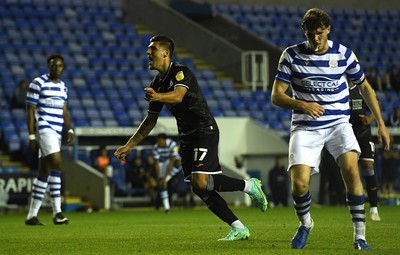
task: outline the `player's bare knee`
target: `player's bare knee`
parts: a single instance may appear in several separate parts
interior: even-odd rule
[[[342,171],[342,175],[345,182],[349,184],[359,181],[360,181],[359,174],[359,173],[358,169],[343,169]]]
[[[208,180],[208,175],[200,174],[193,174],[192,176],[191,183],[193,188],[199,191],[205,191],[207,190]]]
[[[192,184],[193,189],[198,191],[202,192],[207,190],[207,181],[202,180],[200,179],[196,179]]]
[[[294,194],[300,196],[306,194],[309,188],[308,184],[307,183],[302,181],[303,180],[295,180],[292,185],[293,191]]]

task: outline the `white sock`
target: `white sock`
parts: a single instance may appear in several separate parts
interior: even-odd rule
[[[44,197],[48,184],[47,180],[39,177],[38,177],[34,179],[32,187],[32,193],[31,202],[29,210],[27,217],[27,219],[29,219],[33,217],[37,217],[38,212],[42,204],[42,201]]]
[[[246,193],[250,193],[252,189],[253,184],[251,180],[244,180],[245,184],[244,190],[242,190]]]
[[[238,228],[245,228],[244,224],[239,220],[237,220],[230,224],[231,227]]]
[[[355,241],[359,239],[366,240],[365,237],[365,222],[353,222],[354,230],[354,241]]]
[[[61,212],[61,172],[53,171],[49,175],[48,179],[50,190],[50,195],[52,199],[53,216],[60,212]]]
[[[312,223],[311,215],[309,212],[303,216],[300,221],[302,226],[311,227]]]
[[[170,210],[169,198],[168,191],[166,190],[164,190],[160,192],[160,196],[162,200],[163,204],[165,210]]]
[[[377,207],[371,207],[370,209],[370,213],[378,213],[378,211]]]

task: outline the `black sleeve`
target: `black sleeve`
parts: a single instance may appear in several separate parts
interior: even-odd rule
[[[192,79],[193,74],[191,72],[188,68],[183,67],[181,68],[177,68],[176,72],[174,75],[174,80],[173,78],[174,84],[174,86],[183,86],[187,88],[189,91],[190,87],[190,82]]]

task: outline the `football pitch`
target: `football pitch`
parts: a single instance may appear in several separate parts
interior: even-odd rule
[[[24,226],[25,213],[0,214],[0,254],[52,254],[194,254],[341,254],[358,254],[362,252],[367,252],[371,254],[400,254],[400,207],[389,207],[381,206],[379,210],[382,222],[372,222],[367,217],[367,240],[373,251],[355,251],[352,246],[352,226],[350,217],[347,207],[313,207],[311,212],[315,222],[315,226],[309,237],[306,247],[300,251],[290,249],[290,240],[295,232],[298,223],[293,208],[269,208],[265,213],[261,213],[257,208],[233,208],[234,212],[250,230],[251,236],[247,241],[225,242],[216,240],[225,236],[229,231],[229,227],[210,212],[204,207],[197,207],[193,209],[173,208],[171,214],[167,215],[161,210],[157,212],[153,209],[133,209],[115,212],[73,213],[64,214],[70,219],[70,225],[55,226],[52,222],[52,214],[40,212],[39,218],[46,226]]]

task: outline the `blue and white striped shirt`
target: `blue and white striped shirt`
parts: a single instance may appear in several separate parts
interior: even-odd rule
[[[349,49],[342,45],[328,40],[329,49],[325,54],[318,55],[307,49],[308,41],[288,47],[282,54],[279,62],[278,71],[275,79],[290,84],[293,92],[293,98],[309,102],[315,102],[323,106],[325,110],[323,115],[319,118],[315,120],[310,116],[299,110],[293,110],[292,119],[292,130],[297,129],[302,129],[313,130],[330,127],[345,122],[349,122],[350,111],[349,106],[349,94],[347,78],[351,80],[354,84],[360,84],[365,80],[365,76],[354,53]]]
[[[27,95],[26,102],[36,106],[35,114],[36,128],[39,133],[55,132],[60,139],[64,122],[63,115],[63,108],[66,103],[68,90],[63,81],[59,80],[55,82],[50,81],[48,75],[46,74],[36,78],[30,83]]]
[[[153,149],[153,154],[155,159],[162,163],[167,161],[173,158],[180,159],[178,146],[176,142],[170,139],[167,139],[166,141],[167,147],[165,148],[160,147],[156,144]]]

